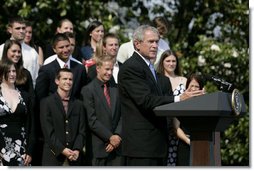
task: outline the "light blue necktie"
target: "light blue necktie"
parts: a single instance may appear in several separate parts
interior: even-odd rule
[[[150,69],[156,81],[157,81],[156,75],[154,67],[152,63],[150,63],[149,66]]]

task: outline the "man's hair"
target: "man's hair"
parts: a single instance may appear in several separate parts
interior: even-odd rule
[[[113,33],[106,33],[103,38],[102,40],[104,41],[102,42],[104,47],[106,46],[106,42],[108,38],[114,38],[118,40],[119,43],[119,39],[117,35]]]
[[[102,55],[104,56],[98,57],[96,59],[96,66],[101,67],[103,64],[103,62],[112,62],[114,65],[115,60],[111,57],[107,55]]]
[[[157,29],[156,28],[149,25],[142,25],[140,26],[134,31],[133,36],[133,41],[137,40],[138,41],[143,41],[144,39],[144,35],[147,30],[149,30],[159,35],[159,33]]]
[[[53,37],[52,42],[52,47],[55,48],[56,44],[60,41],[65,41],[65,40],[69,42],[70,42],[68,37],[63,33],[58,33]]]
[[[65,34],[68,38],[72,38],[75,39],[75,33],[73,32],[74,33],[70,32],[64,32],[66,33],[62,33]]]
[[[12,27],[13,26],[13,22],[14,23],[26,24],[26,22],[23,18],[19,17],[12,17],[14,18],[10,18],[8,22],[8,27]]]
[[[68,68],[60,68],[57,72],[55,78],[55,79],[59,80],[62,72],[66,72],[71,73],[73,72]]]

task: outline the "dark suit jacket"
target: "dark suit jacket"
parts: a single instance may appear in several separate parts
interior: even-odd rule
[[[56,93],[42,100],[40,106],[40,116],[42,129],[45,141],[44,144],[43,151],[42,164],[45,165],[57,166],[62,165],[66,157],[61,153],[65,147],[69,148],[73,150],[75,149],[81,152],[83,148],[85,141],[85,111],[82,104],[79,100],[70,99],[68,106],[68,110],[67,115],[63,106],[62,101],[58,93]],[[75,165],[75,162],[71,162],[71,164]]]
[[[109,141],[109,139],[113,134],[117,134],[121,136],[121,123],[120,104],[118,96],[118,92],[116,84],[109,84],[110,97],[111,103],[111,110],[109,107],[103,92],[103,83],[96,78],[86,86],[82,88],[82,92],[81,92],[83,99],[83,104],[85,105],[88,121],[89,127],[91,131],[92,137],[92,158],[103,158],[107,157],[110,153],[106,153],[105,149],[106,145]]]
[[[169,103],[174,102],[174,96],[163,96],[160,84],[154,78],[148,66],[142,58],[135,52],[134,52],[133,56],[126,61],[122,66],[120,71],[118,75],[118,85],[121,104],[121,110],[123,125],[123,132],[122,143],[123,155],[131,157],[158,158],[157,157],[163,158],[167,156],[167,132],[166,117],[156,117],[153,108],[157,106]]]
[[[50,63],[41,67],[37,78],[36,81],[35,91],[38,102],[43,98],[48,96],[51,94],[55,93],[57,89],[57,85],[55,83],[55,76],[57,72],[60,68],[60,66],[56,59]],[[87,76],[86,71],[83,65],[80,64],[71,60],[70,63],[70,68],[73,74],[73,86],[71,92],[71,97],[79,98],[80,96],[80,92],[82,88],[87,82]]]

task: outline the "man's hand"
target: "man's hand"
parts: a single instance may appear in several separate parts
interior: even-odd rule
[[[189,87],[184,93],[180,95],[180,101],[182,101],[190,98],[193,97],[199,96],[205,94],[205,90],[204,89],[200,90],[191,91],[191,90]]]
[[[113,151],[114,150],[114,146],[111,144],[107,144],[106,148],[105,149],[107,153],[109,153]]]
[[[114,148],[116,148],[120,145],[121,141],[122,140],[120,136],[116,135],[112,135],[109,140],[111,145],[113,145]]]
[[[77,154],[77,150],[74,151],[68,148],[65,148],[62,152],[62,154],[66,156],[70,161],[74,161],[77,160],[79,153],[79,151]]]

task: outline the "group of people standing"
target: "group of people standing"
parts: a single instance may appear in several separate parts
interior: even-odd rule
[[[85,45],[80,48],[76,46],[73,24],[67,19],[61,20],[51,44],[44,53],[40,51],[40,47],[25,43],[25,30],[28,25],[20,17],[9,21],[8,31],[12,36],[0,47],[0,159],[2,164],[11,166],[20,165],[66,166],[70,165],[77,166],[153,166],[178,165],[188,165],[189,161],[190,134],[176,118],[157,117],[152,109],[160,105],[176,102],[204,94],[203,83],[198,75],[193,74],[187,79],[181,75],[178,58],[170,49],[163,39],[167,28],[142,25],[135,30],[131,42],[130,55],[120,56],[119,48],[120,44],[118,37],[112,33],[104,33],[104,28],[102,23],[98,21],[91,22],[87,29]],[[178,153],[181,142],[186,146],[187,151]],[[40,54],[48,57],[42,60]],[[155,20],[160,23],[161,19]]]

